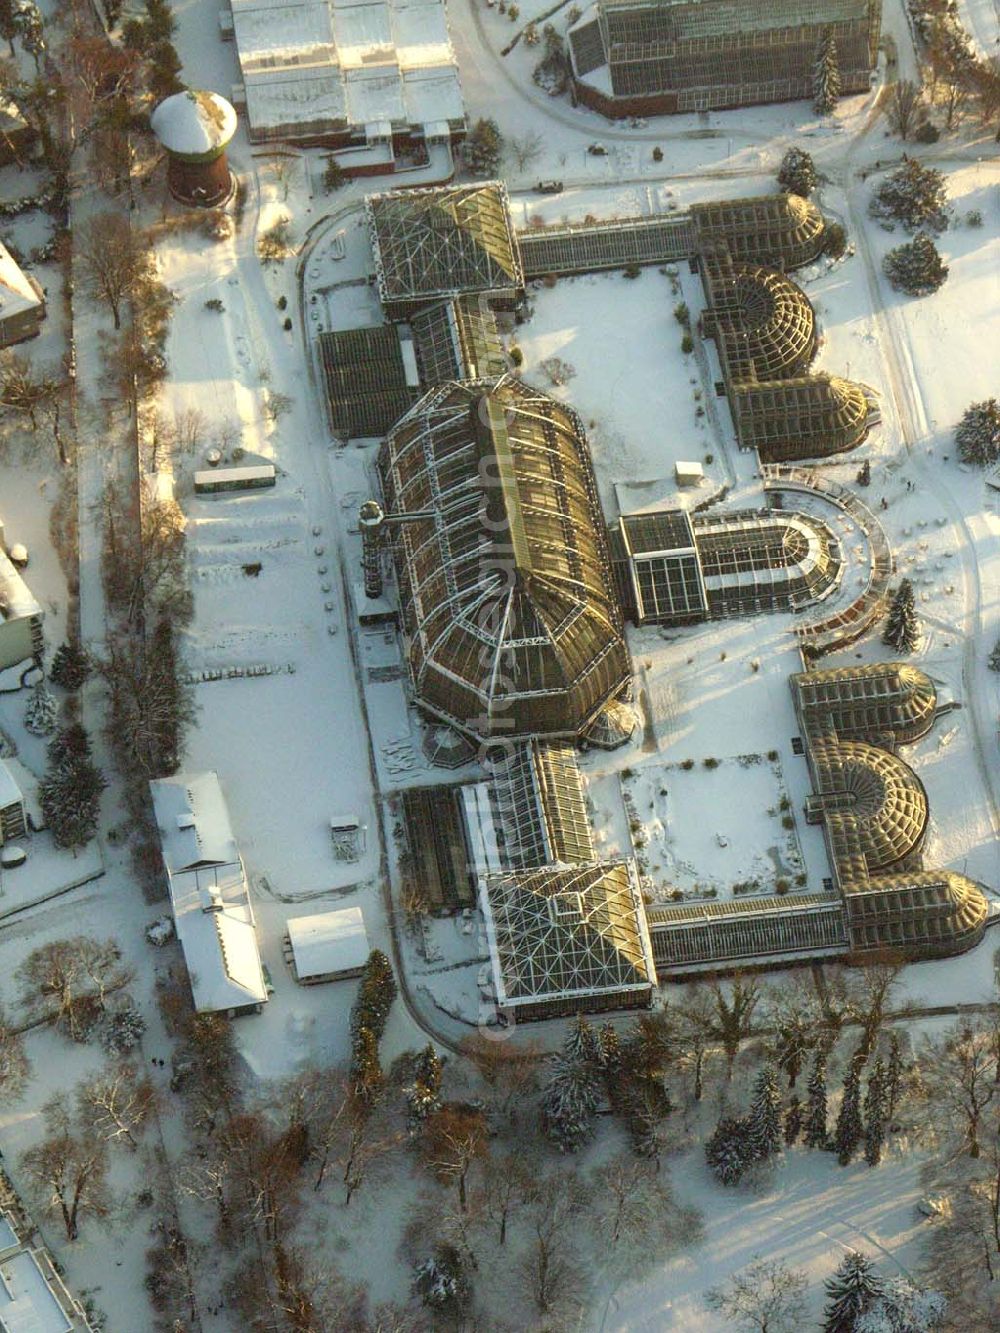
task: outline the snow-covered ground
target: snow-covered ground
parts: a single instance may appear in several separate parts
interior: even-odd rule
[[[980,58],[989,59],[996,56],[1000,39],[1000,13],[995,0],[958,0],[958,17],[966,32],[970,37]]]

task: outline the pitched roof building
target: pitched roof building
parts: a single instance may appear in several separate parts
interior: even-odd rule
[[[257,941],[254,918],[245,871],[216,772],[179,774],[149,782],[177,934],[184,954],[196,1011],[234,1014],[259,1010],[268,997]]]
[[[506,186],[497,180],[477,184],[391,192],[367,196],[365,203],[380,298],[388,317],[404,317],[428,303],[444,298],[472,294],[500,303],[512,303],[523,294],[524,282],[520,256],[510,217]]]
[[[0,243],[0,349],[29,339],[37,335],[46,312],[44,294],[35,279],[22,271],[7,249]]]
[[[506,872],[485,876],[480,882],[480,902],[485,917],[498,1009],[502,1016],[524,1020],[568,1014],[648,1006],[657,979],[636,869],[631,859]]]
[[[231,34],[236,42],[251,142],[283,140],[357,150],[361,171],[392,171],[399,142],[448,141],[465,133],[465,115],[457,62],[450,40],[443,0],[237,0],[230,0],[232,12]]]

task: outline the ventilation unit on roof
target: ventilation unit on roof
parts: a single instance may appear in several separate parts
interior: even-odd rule
[[[178,814],[176,818],[177,828],[181,830],[189,829],[195,827],[195,818],[192,811],[188,810]]]
[[[224,906],[220,892],[216,886],[201,889],[201,908],[203,912],[221,912]]]

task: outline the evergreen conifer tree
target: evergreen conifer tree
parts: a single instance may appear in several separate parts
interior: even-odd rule
[[[742,1118],[722,1117],[705,1145],[705,1155],[707,1164],[722,1185],[737,1185],[754,1160],[754,1156],[749,1143],[747,1121]]]
[[[27,731],[35,736],[46,736],[54,731],[58,714],[58,705],[56,700],[46,687],[44,680],[40,679],[34,687],[26,705],[24,713],[24,724]]]
[[[793,146],[787,150],[782,159],[777,178],[778,186],[782,191],[807,198],[811,195],[816,186],[818,178],[814,163],[810,154],[803,149]]]
[[[882,641],[899,653],[912,652],[920,641],[920,627],[916,613],[913,589],[909,579],[903,578],[893,598],[887,618]]]
[[[481,117],[473,126],[467,137],[464,148],[465,160],[473,174],[480,177],[489,177],[495,175],[499,168],[503,149],[503,140],[498,126],[495,120]]]
[[[628,1093],[625,1054],[617,1031],[609,1021],[603,1025],[597,1037],[597,1061],[601,1069],[609,1101],[613,1109],[617,1111],[621,1110],[627,1099]]]
[[[808,1098],[804,1132],[805,1143],[811,1148],[826,1148],[828,1140],[828,1119],[826,1073],[826,1056],[822,1050],[818,1050],[815,1057],[807,1091]]]
[[[77,691],[91,674],[91,664],[88,656],[78,643],[68,640],[59,646],[54,654],[49,673],[50,681],[69,691]]]
[[[855,1250],[847,1250],[835,1273],[825,1283],[828,1298],[823,1325],[823,1333],[854,1333],[858,1320],[870,1310],[883,1294],[884,1284],[867,1256]]]
[[[361,1102],[371,1105],[380,1099],[384,1090],[385,1081],[379,1057],[378,1040],[370,1027],[361,1026],[352,1037],[351,1075],[353,1092]]]
[[[562,1152],[575,1152],[592,1139],[595,1131],[595,1117],[598,1098],[598,1084],[594,1068],[589,1062],[576,1060],[562,1053],[553,1060],[551,1077],[543,1092],[541,1104],[543,1130],[552,1143]]]
[[[397,993],[397,987],[389,959],[380,950],[373,950],[367,960],[350,1016],[350,1025],[352,1045],[351,1074],[357,1094],[364,1100],[371,1102],[381,1096],[384,1080],[380,1064],[378,1047],[393,1002]]]
[[[962,461],[977,466],[992,465],[1000,456],[1000,402],[996,397],[970,404],[966,410],[956,430],[955,439]],[[994,667],[991,660],[991,669],[1000,670],[1000,662]],[[995,649],[995,655],[1000,656]]]
[[[75,851],[90,841],[96,832],[99,815],[100,795],[106,785],[104,778],[91,760],[89,740],[83,728],[75,724],[57,735],[48,746],[48,767],[39,785],[39,798],[43,814],[57,846]]]
[[[902,165],[886,177],[875,192],[870,204],[870,212],[877,218],[900,222],[911,232],[923,227],[938,232],[948,228],[947,189],[943,172],[905,156]]]
[[[865,1161],[872,1167],[879,1165],[883,1151],[887,1110],[886,1083],[886,1070],[881,1059],[876,1059],[869,1078],[864,1105],[865,1137]]]
[[[826,115],[833,111],[840,93],[841,81],[836,41],[832,29],[826,28],[821,36],[817,49],[813,71],[814,112],[819,115]]]
[[[936,291],[945,283],[950,269],[944,264],[932,238],[924,232],[919,232],[911,241],[893,249],[885,257],[882,267],[893,288],[912,296],[924,296]]]
[[[856,480],[858,485],[865,487],[869,486],[871,481],[871,465],[869,460],[865,460],[858,472]]]
[[[418,1055],[415,1065],[413,1081],[405,1090],[408,1113],[408,1130],[411,1136],[416,1136],[427,1117],[441,1108],[440,1092],[442,1079],[442,1062],[433,1045],[429,1043]]]
[[[772,1066],[767,1063],[760,1072],[755,1082],[754,1093],[747,1121],[747,1130],[751,1152],[756,1160],[766,1161],[780,1149],[782,1136],[781,1113],[781,1097],[775,1072]]]
[[[852,1060],[845,1078],[843,1095],[833,1139],[833,1147],[837,1154],[840,1165],[847,1166],[864,1136],[864,1128],[861,1115],[860,1062]]]
[[[564,1052],[569,1060],[599,1062],[600,1048],[598,1037],[593,1028],[583,1015],[579,1013],[570,1028],[564,1042]]]
[[[808,1051],[814,1043],[808,1020],[802,1014],[791,1014],[783,1017],[776,1034],[774,1047],[775,1059],[778,1069],[787,1076],[789,1089],[795,1087]]]
[[[801,1135],[803,1124],[803,1112],[802,1103],[799,1097],[792,1095],[786,1112],[784,1122],[784,1138],[786,1145],[790,1146],[796,1143]]]

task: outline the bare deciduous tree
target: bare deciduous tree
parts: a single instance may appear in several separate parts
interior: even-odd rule
[[[11,1025],[1,1005],[0,1008],[0,1103],[12,1101],[19,1097],[27,1080],[30,1070],[30,1066],[21,1034],[16,1028]]]
[[[998,1062],[994,1025],[978,1017],[973,1019],[964,1019],[938,1042],[926,1045],[920,1062],[921,1087],[934,1136],[955,1142],[972,1158],[980,1157],[983,1119],[988,1109],[995,1103],[1000,1107],[1000,1066]]]
[[[107,1216],[110,1206],[106,1183],[107,1163],[105,1144],[100,1138],[74,1129],[64,1103],[55,1099],[44,1108],[48,1133],[41,1143],[24,1154],[21,1165],[26,1177],[38,1193],[45,1211],[61,1217],[68,1242],[78,1238],[80,1222],[87,1216],[100,1217]]]
[[[586,1270],[578,1261],[574,1235],[585,1220],[588,1198],[586,1187],[575,1175],[553,1173],[537,1181],[528,1210],[528,1244],[519,1266],[519,1273],[540,1312],[547,1315],[557,1312],[568,1315],[585,1302],[587,1293]]]
[[[115,330],[121,329],[121,316],[125,301],[137,290],[141,281],[149,276],[151,257],[143,239],[134,233],[126,215],[116,211],[107,211],[90,218],[75,230],[75,247],[85,282],[91,294],[105,302],[111,312]]]
[[[541,133],[533,131],[517,137],[512,137],[507,140],[507,148],[518,170],[523,171],[536,162],[542,154],[544,143]]]
[[[905,141],[915,126],[920,106],[920,90],[912,80],[902,79],[893,84],[889,99],[888,114],[892,128]]]
[[[636,1158],[633,1154],[622,1154],[613,1158],[597,1171],[594,1208],[601,1234],[615,1250],[619,1245],[632,1261],[639,1254],[652,1261],[666,1250],[692,1242],[700,1235],[700,1220],[696,1211],[678,1206],[666,1175],[657,1171],[653,1163]]]
[[[176,425],[159,407],[147,405],[140,409],[138,430],[143,468],[146,473],[158,472],[179,440]]]
[[[113,940],[100,941],[88,936],[78,936],[44,945],[33,951],[18,969],[22,1000],[31,1024],[49,1023],[75,1040],[85,1040],[106,1008],[108,997],[129,984],[135,974],[122,960],[120,948]]]
[[[0,406],[27,419],[34,440],[39,438],[42,425],[50,430],[59,452],[60,461],[64,466],[68,460],[65,440],[62,433],[62,406],[66,391],[65,377],[52,368],[36,367],[24,356],[8,350],[0,355]]]
[[[104,534],[103,551],[103,572],[105,592],[109,604],[131,622],[141,615],[156,614],[183,620],[190,616],[191,600],[186,578],[184,517],[175,501],[148,497],[141,504],[111,481],[105,488],[101,503]]]
[[[138,1146],[139,1139],[156,1107],[156,1091],[150,1079],[140,1073],[133,1064],[123,1062],[116,1065],[108,1065],[102,1072],[85,1082],[78,1090],[80,1120],[91,1119],[94,1129],[99,1136],[109,1142],[124,1141],[134,1151]]]
[[[506,1245],[509,1222],[531,1197],[538,1169],[537,1163],[526,1160],[523,1150],[519,1147],[502,1155],[488,1157],[483,1164],[482,1181],[475,1191],[472,1208],[495,1228],[499,1245]]]
[[[714,1007],[713,1034],[722,1047],[726,1058],[726,1080],[731,1079],[736,1058],[742,1043],[752,1032],[752,1017],[761,995],[760,988],[755,980],[736,974],[727,987],[718,982],[712,983],[710,990]]]
[[[318,1164],[313,1184],[314,1190],[320,1190],[331,1164],[337,1167],[344,1192],[344,1206],[348,1205],[376,1168],[400,1149],[405,1137],[401,1129],[394,1127],[384,1106],[373,1107],[371,1103],[356,1095],[352,1079],[343,1071],[320,1071],[318,1086],[322,1094],[316,1112],[307,1111],[313,1155]]]
[[[790,1269],[782,1261],[756,1258],[748,1267],[734,1275],[726,1285],[709,1289],[705,1294],[705,1302],[709,1309],[720,1314],[745,1333],[797,1333],[806,1314],[804,1295],[807,1280],[799,1271]]]
[[[191,453],[200,447],[205,435],[207,420],[205,413],[200,408],[188,406],[175,414],[174,422],[176,443],[178,448],[187,453]]]
[[[467,1180],[470,1167],[475,1160],[487,1156],[489,1151],[488,1129],[484,1113],[477,1108],[462,1103],[446,1103],[425,1121],[423,1148],[425,1161],[430,1169],[441,1178],[454,1181],[457,1185],[459,1205],[463,1212],[467,1206]]]
[[[219,1156],[233,1158],[240,1166],[227,1177],[230,1210],[240,1224],[255,1228],[263,1240],[273,1245],[281,1242],[288,1232],[298,1204],[298,1187],[302,1164],[292,1139],[283,1131],[276,1129],[261,1112],[241,1112],[233,1116],[216,1135],[216,1146]]]
[[[516,1123],[518,1111],[538,1089],[540,1060],[540,1049],[537,1043],[527,1043],[511,1040],[497,1040],[478,1032],[462,1042],[462,1054],[472,1062],[489,1093],[489,1100],[496,1113]]]
[[[681,1001],[673,1007],[673,1024],[678,1064],[692,1069],[694,1077],[693,1093],[695,1101],[701,1101],[704,1094],[704,1083],[706,1059],[714,1043],[715,1008],[711,994],[705,986],[695,983],[685,987]]]

